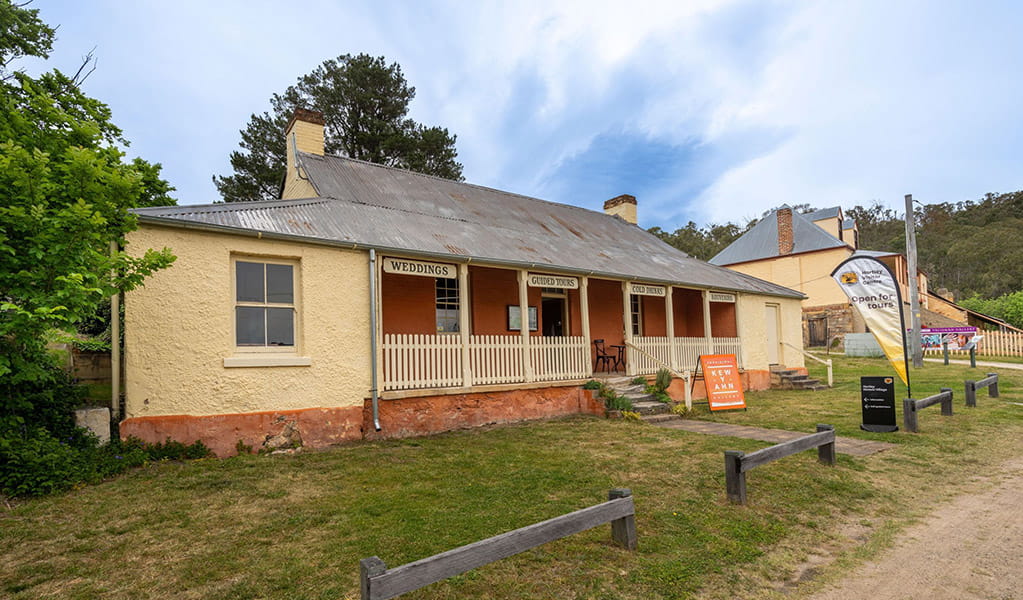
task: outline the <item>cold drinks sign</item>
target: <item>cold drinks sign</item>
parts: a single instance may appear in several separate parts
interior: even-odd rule
[[[699,358],[702,364],[710,411],[746,408],[739,372],[735,355],[703,355]]]

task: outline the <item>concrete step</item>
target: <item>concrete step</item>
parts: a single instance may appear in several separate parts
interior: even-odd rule
[[[670,413],[670,405],[654,400],[633,402],[633,411],[643,415],[656,415]]]

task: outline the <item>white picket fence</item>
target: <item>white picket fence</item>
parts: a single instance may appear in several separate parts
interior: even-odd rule
[[[469,337],[469,360],[470,382],[463,381],[461,341],[458,335],[385,334],[383,342],[384,379],[383,386],[384,391],[526,382],[527,378],[523,365],[523,349],[521,335],[474,335]],[[591,375],[589,346],[582,336],[547,337],[530,336],[528,352],[533,381],[548,381],[582,379]]]
[[[668,337],[635,336],[632,343],[649,355],[629,350],[627,358],[634,367],[634,372],[641,375],[654,373],[660,368],[662,363],[671,365],[677,371],[694,369],[699,356],[706,354],[735,354],[741,368],[742,367],[741,348],[741,338],[729,338],[717,337],[708,339],[701,337],[674,337],[676,363],[672,363],[671,346]],[[649,357],[655,357],[656,361]]]
[[[1023,356],[1023,333],[1011,332],[982,331],[978,333],[984,337],[977,345],[976,354],[982,356]],[[930,355],[942,355],[943,350],[939,347],[925,349],[924,353]],[[950,356],[968,356],[969,351],[950,350]]]

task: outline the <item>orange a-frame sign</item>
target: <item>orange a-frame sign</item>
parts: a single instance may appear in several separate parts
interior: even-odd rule
[[[737,362],[735,355],[701,355],[699,359],[702,363],[705,385],[708,396],[708,403],[711,411],[746,408]]]

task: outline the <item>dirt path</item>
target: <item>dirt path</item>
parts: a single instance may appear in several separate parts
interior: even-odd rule
[[[1023,458],[1015,458],[1004,465],[978,488],[939,508],[919,523],[904,531],[895,546],[824,591],[812,596],[810,600],[844,600],[866,598],[873,600],[898,600],[915,599],[938,600],[994,600],[1023,599]]]

